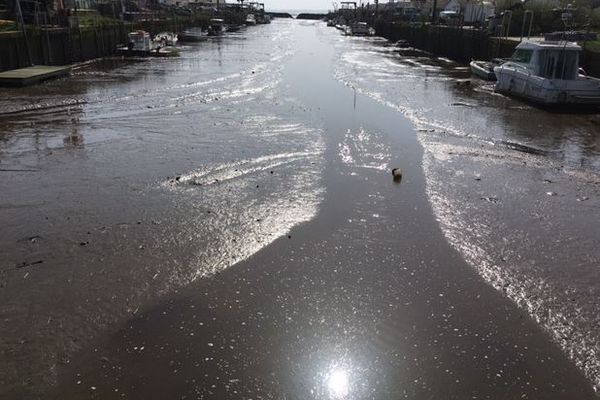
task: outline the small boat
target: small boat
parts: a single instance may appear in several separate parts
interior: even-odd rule
[[[484,80],[489,81],[495,81],[496,77],[494,71],[494,67],[498,65],[492,62],[472,60],[469,65],[472,73],[478,77]]]
[[[172,32],[161,32],[154,36],[153,42],[164,46],[174,46],[177,44],[178,38],[177,34],[176,34]]]
[[[538,42],[524,41],[517,46],[510,60],[501,65],[495,67],[494,71],[497,79],[495,91],[509,95],[526,99],[544,105],[600,105],[600,79],[590,77],[580,73],[579,66],[579,55],[582,48],[575,43],[569,42],[544,41]]]
[[[410,46],[410,42],[406,40],[402,39],[401,39],[396,42],[395,43],[395,47],[400,48],[409,48]]]
[[[147,31],[139,30],[134,32],[130,32],[128,35],[128,42],[126,46],[122,46],[117,48],[117,53],[128,56],[148,56],[151,51],[152,51],[153,47],[151,42],[150,35]]]
[[[243,26],[244,25],[229,24],[231,25],[227,25],[225,29],[227,33],[228,32],[236,32],[240,31]]]
[[[222,35],[225,31],[224,20],[222,19],[214,18],[210,20],[210,24],[207,31],[207,35],[210,36],[218,36]]]
[[[149,54],[150,56],[157,57],[176,57],[180,55],[180,50],[177,48],[172,46],[168,46],[162,47],[159,46],[152,50]]]
[[[375,33],[374,29],[370,28],[366,22],[354,22],[345,28],[344,33],[350,36],[373,36]]]
[[[254,14],[248,14],[246,18],[245,23],[247,25],[256,25],[256,18]]]
[[[207,39],[207,32],[203,32],[200,28],[192,28],[187,30],[186,30],[178,35],[178,38],[179,42],[198,42],[203,41]]]
[[[118,47],[117,52],[126,56],[137,56],[146,57],[150,56],[155,57],[171,57],[179,55],[179,51],[176,47],[159,44],[150,40],[150,33],[140,30],[139,31],[128,33],[128,39],[129,41],[127,46]]]

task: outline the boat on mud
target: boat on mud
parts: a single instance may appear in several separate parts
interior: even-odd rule
[[[256,25],[256,18],[254,14],[248,14],[246,18],[245,23],[247,25]]]
[[[165,46],[163,47],[159,46],[155,48],[150,52],[149,56],[156,57],[176,57],[180,55],[180,51],[177,47],[171,46]]]
[[[117,48],[117,53],[128,56],[148,56],[153,48],[150,35],[149,33],[143,30],[136,30],[138,31],[128,33],[128,41],[126,46],[122,46]]]
[[[225,31],[224,19],[214,18],[210,20],[210,24],[207,31],[207,35],[210,36],[222,36]]]
[[[245,25],[232,24],[230,24],[225,27],[225,31],[228,32],[237,32],[241,30],[244,26]]]
[[[368,26],[367,22],[354,22],[349,25],[345,27],[344,34],[350,36],[372,36],[375,34],[375,30]]]
[[[161,32],[154,36],[153,41],[156,44],[164,46],[174,46],[177,44],[178,40],[178,36],[176,33],[170,32]]]
[[[179,51],[176,47],[164,45],[160,42],[157,43],[151,40],[148,32],[141,30],[136,31],[128,34],[128,42],[127,46],[122,46],[117,48],[117,53],[125,56],[142,57],[173,57],[179,55]]]
[[[510,60],[494,69],[497,80],[495,88],[497,92],[521,98],[544,105],[600,105],[600,79],[590,77],[580,73],[579,64],[580,46],[572,42],[545,41],[539,42],[524,41],[517,46]]]
[[[206,31],[202,31],[201,28],[193,28],[186,30],[179,34],[178,37],[179,42],[187,42],[185,43],[194,42],[200,42],[206,40],[208,35]]]
[[[271,19],[270,15],[266,14],[262,14],[261,16],[260,13],[256,19],[256,23],[259,24],[269,24],[271,23]]]
[[[471,70],[472,74],[484,80],[489,81],[496,81],[496,76],[494,70],[494,68],[506,62],[508,60],[499,58],[495,58],[490,61],[472,60],[469,65]]]

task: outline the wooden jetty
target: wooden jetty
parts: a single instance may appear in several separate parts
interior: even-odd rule
[[[68,75],[71,70],[71,66],[49,66],[40,65],[1,72],[0,73],[0,86],[14,86],[21,87],[35,84],[45,80],[56,78]]]

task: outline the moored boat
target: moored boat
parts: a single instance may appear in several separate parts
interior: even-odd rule
[[[497,64],[487,61],[482,61],[472,60],[469,65],[472,73],[478,77],[484,80],[489,81],[496,81],[496,76],[494,72],[494,68]]]
[[[126,46],[118,47],[117,49],[117,53],[129,56],[148,56],[151,51],[153,47],[151,41],[150,35],[147,31],[139,30],[134,32],[130,32],[128,35],[128,42]]]
[[[163,46],[175,46],[177,43],[178,39],[178,35],[172,32],[160,32],[153,38],[153,42],[157,44],[159,44]]]
[[[231,24],[229,25],[227,25],[225,29],[227,33],[228,32],[236,32],[240,31],[243,26],[244,25]]]
[[[210,36],[219,36],[223,34],[225,30],[224,21],[223,19],[215,18],[214,18],[210,20],[210,24],[207,31],[207,35]]]
[[[153,57],[171,57],[179,55],[179,51],[176,47],[164,45],[166,40],[152,41],[148,32],[141,30],[136,31],[128,34],[128,42],[127,46],[119,47],[117,50],[118,53],[126,56]]]
[[[347,35],[358,36],[373,36],[375,33],[374,29],[370,28],[366,22],[352,22],[349,26],[345,27],[344,33]]]
[[[245,23],[247,25],[256,25],[256,18],[254,14],[248,14],[246,18]]]
[[[203,41],[207,39],[207,32],[202,31],[200,28],[192,28],[187,30],[186,30],[178,35],[178,38],[179,42],[198,42]]]
[[[579,73],[579,55],[582,48],[575,43],[569,42],[553,42],[549,41],[535,42],[526,41],[519,44],[510,60],[503,64],[494,68],[497,79],[495,90],[501,93],[526,99],[538,103],[546,105],[600,105],[600,79],[590,77]]]
[[[271,19],[269,15],[267,14],[259,14],[256,18],[256,23],[259,24],[269,24],[271,23]]]
[[[177,48],[172,46],[167,46],[163,47],[158,47],[152,50],[149,54],[150,56],[157,57],[175,57],[179,56],[180,52],[181,51]]]

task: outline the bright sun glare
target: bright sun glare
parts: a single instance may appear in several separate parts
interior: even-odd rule
[[[343,397],[347,395],[349,391],[349,381],[347,372],[343,370],[335,370],[328,376],[327,383],[331,396],[337,398]]]

